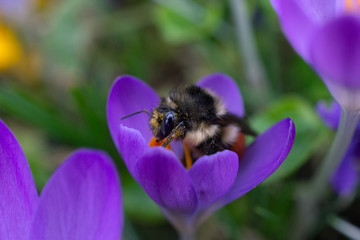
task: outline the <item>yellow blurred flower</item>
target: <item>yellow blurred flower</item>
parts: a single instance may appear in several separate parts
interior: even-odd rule
[[[50,5],[50,1],[48,0],[36,0],[36,6],[38,10],[42,11],[46,11],[46,10]]]
[[[22,54],[22,48],[20,42],[12,29],[11,29],[7,26],[1,23],[0,24],[0,71],[4,71],[7,70],[17,63],[21,58]]]

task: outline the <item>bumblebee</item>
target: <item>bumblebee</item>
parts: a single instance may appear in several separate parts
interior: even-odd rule
[[[234,150],[239,154],[240,149],[235,148],[244,148],[245,144],[244,135],[256,136],[256,132],[250,128],[244,119],[228,112],[224,104],[216,94],[208,89],[196,86],[185,86],[171,90],[170,94],[166,97],[161,98],[160,103],[150,113],[145,110],[139,111],[123,117],[123,119],[142,112],[146,112],[150,117],[149,124],[153,133],[153,137],[150,146],[161,145],[166,148],[174,139],[183,141],[185,149],[185,164],[188,169],[192,164],[192,159],[196,159],[203,155],[210,155],[222,150],[229,149]]]

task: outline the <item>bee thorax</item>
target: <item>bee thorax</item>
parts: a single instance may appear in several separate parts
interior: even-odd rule
[[[206,89],[205,92],[206,92],[210,95],[211,95],[214,101],[215,113],[217,116],[221,116],[227,113],[226,108],[224,104],[218,96],[210,90]]]
[[[178,107],[178,106],[170,97],[166,97],[165,100],[166,105],[173,109],[177,109]]]

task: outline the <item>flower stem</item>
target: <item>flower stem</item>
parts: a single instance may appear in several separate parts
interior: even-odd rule
[[[195,240],[196,238],[194,233],[192,232],[181,232],[180,235],[180,240]]]
[[[257,95],[258,102],[261,104],[266,101],[269,96],[268,87],[268,83],[265,71],[257,51],[255,44],[256,43],[250,20],[248,14],[248,10],[246,0],[229,0],[236,29],[237,39],[238,39],[239,49],[244,58],[244,60],[247,77],[252,87]]]
[[[330,150],[316,174],[311,184],[312,188],[311,189],[313,198],[320,198],[325,192],[324,188],[328,183],[329,178],[336,168],[339,165],[345,154],[351,141],[359,121],[360,116],[358,112],[349,111],[342,109],[340,121],[338,129],[334,140]]]
[[[332,216],[328,221],[331,226],[339,232],[350,239],[360,239],[360,229],[352,224],[338,217],[334,216]]]
[[[331,176],[334,172],[336,168],[340,163],[348,148],[358,124],[360,116],[359,112],[349,111],[343,108],[342,109],[339,126],[335,136],[335,138],[329,151],[326,157],[315,174],[315,175],[305,190],[301,192],[299,197],[297,219],[296,219],[293,239],[306,239],[313,228],[316,220],[320,211],[318,206],[325,196],[328,188],[328,183]]]
[[[169,221],[174,227],[177,231],[180,237],[180,240],[194,240],[197,238],[195,237],[197,226],[198,226],[196,222],[191,221],[185,217],[175,213],[173,213],[165,209],[161,209],[166,217]]]

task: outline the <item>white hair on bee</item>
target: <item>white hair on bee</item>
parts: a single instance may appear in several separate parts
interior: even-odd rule
[[[202,123],[197,129],[193,130],[187,132],[184,138],[184,143],[185,143],[191,146],[197,146],[203,142],[207,139],[216,135],[220,130],[219,126],[217,125],[208,125],[204,123]]]
[[[215,93],[208,89],[205,89],[203,90],[211,96],[212,96],[214,100],[214,104],[216,113],[217,116],[221,116],[226,114],[227,112],[226,108],[224,104],[220,98]]]
[[[172,108],[172,109],[176,109],[178,106],[170,97],[166,97],[166,104]]]
[[[239,126],[232,124],[229,125],[224,127],[223,130],[222,138],[221,140],[225,143],[229,145],[231,145],[236,141],[239,134],[240,129],[241,130]]]

